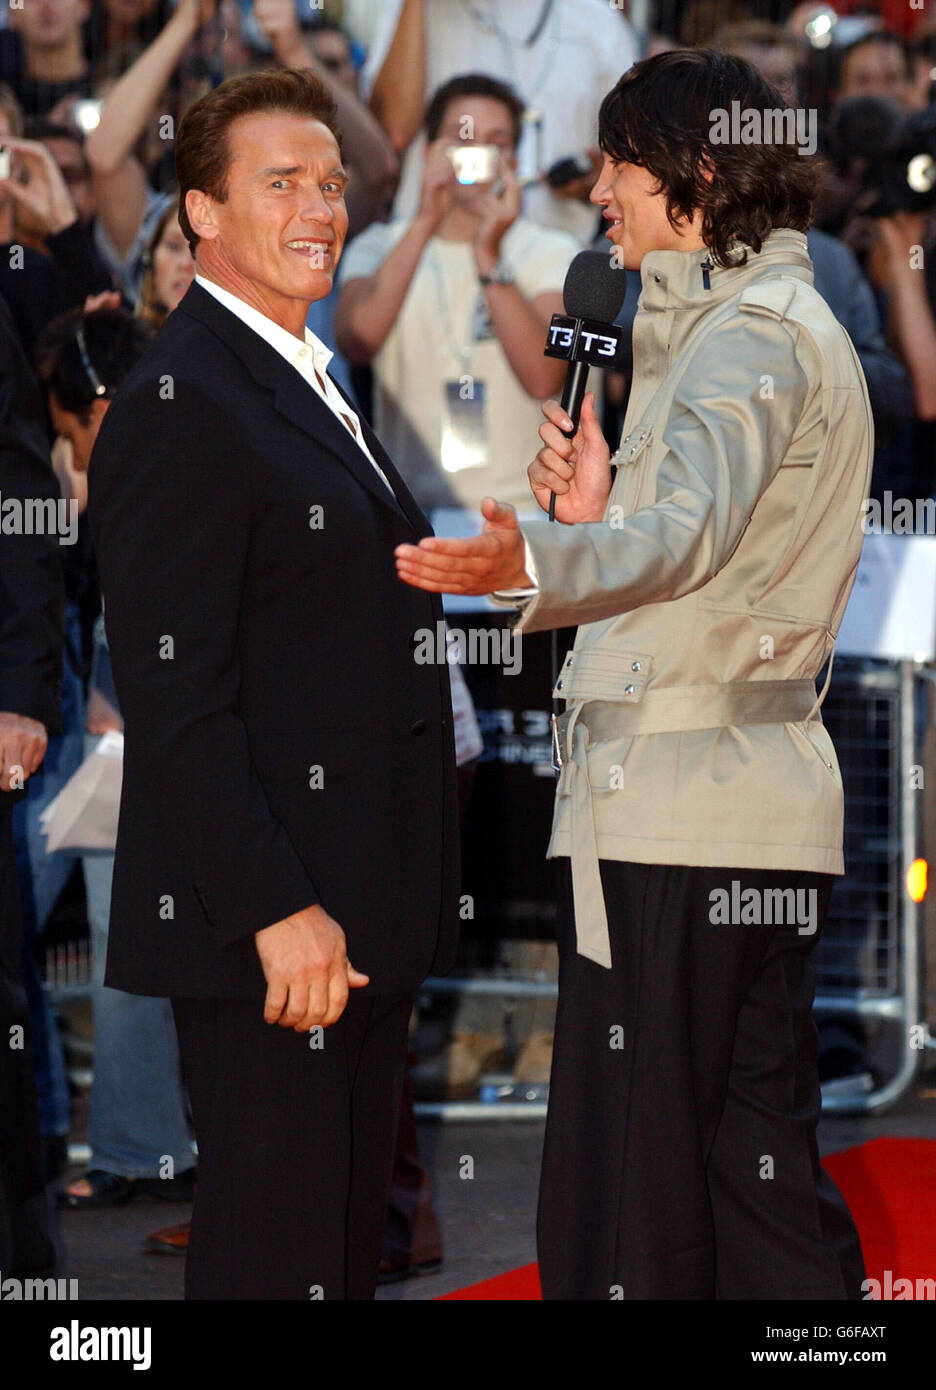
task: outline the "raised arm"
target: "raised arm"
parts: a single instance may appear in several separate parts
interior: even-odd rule
[[[385,59],[375,79],[370,98],[370,107],[398,153],[403,153],[418,133],[424,112],[426,80],[426,35],[425,0],[403,0],[395,32]]]
[[[84,149],[91,169],[99,216],[121,258],[130,250],[145,211],[147,183],[145,171],[132,152],[135,145],[190,42],[202,24],[214,17],[218,0],[179,0],[178,6],[158,36],[118,80],[105,101],[98,126],[88,135]]]
[[[272,44],[275,57],[284,66],[311,69],[325,82],[336,104],[345,161],[353,175],[346,196],[351,229],[356,235],[385,213],[391,203],[399,172],[399,164],[392,145],[375,117],[354,93],[341,82],[333,81],[302,33],[293,0],[255,0],[254,15],[258,25]]]
[[[399,314],[422,254],[450,205],[455,179],[453,168],[443,152],[446,141],[439,139],[427,152],[421,203],[415,219],[373,275],[350,278],[343,284],[336,308],[335,321],[336,345],[348,360],[356,364],[365,364],[373,358],[383,345]]]

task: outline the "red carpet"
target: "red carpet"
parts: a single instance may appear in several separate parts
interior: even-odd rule
[[[893,1298],[915,1296],[917,1280],[936,1277],[936,1140],[881,1138],[827,1157],[823,1164],[844,1195],[860,1232],[868,1279],[877,1279]],[[541,1295],[536,1264],[531,1264],[445,1295],[445,1300],[539,1300]],[[895,1284],[898,1279],[913,1280],[913,1290]]]

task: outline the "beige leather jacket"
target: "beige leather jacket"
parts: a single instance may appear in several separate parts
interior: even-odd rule
[[[570,526],[537,521],[522,524],[537,572],[538,593],[522,602],[518,625],[524,632],[580,624],[554,690],[567,704],[560,723],[562,760],[548,857],[571,856],[579,951],[605,967],[612,965],[598,860],[843,872],[843,793],[837,758],[819,712],[815,678],[831,651],[857,568],[862,539],[860,516],[870,479],[874,430],[863,375],[850,339],[816,291],[804,233],[776,229],[743,268],[711,268],[704,252],[651,252],[641,264],[642,292],[634,328],[634,380],[604,521]]]

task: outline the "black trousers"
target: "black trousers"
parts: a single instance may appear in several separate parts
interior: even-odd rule
[[[600,866],[610,929],[613,970],[605,969],[576,953],[569,859],[561,862],[558,922],[559,1000],[538,1213],[538,1256],[545,1299],[859,1299],[864,1270],[858,1234],[843,1198],[820,1164],[815,1134],[820,1108],[810,951],[819,937],[833,876],[789,871],[701,868],[602,861]],[[733,880],[763,903],[765,889],[800,888],[803,917],[777,926],[712,921],[714,889],[730,890]],[[816,911],[811,934],[805,919],[810,901]]]
[[[262,999],[172,999],[183,1073],[188,1088],[199,1152],[199,1171],[186,1268],[186,1299],[372,1299],[374,1293],[389,1189],[412,995],[360,996],[352,993],[342,1018],[320,1033],[321,1048],[309,1046],[317,1037],[264,1023]]]

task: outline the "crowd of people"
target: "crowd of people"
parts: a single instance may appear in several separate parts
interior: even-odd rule
[[[26,0],[3,11],[0,54],[0,328],[23,373],[33,370],[41,395],[4,403],[39,429],[58,494],[85,512],[87,471],[98,429],[122,381],[193,283],[195,262],[179,224],[173,162],[173,134],[192,101],[230,76],[261,68],[309,67],[326,82],[339,110],[350,224],[335,291],[312,305],[306,326],[332,350],[327,371],[356,397],[422,509],[477,508],[485,495],[532,510],[526,475],[545,399],[561,392],[564,365],[542,355],[547,325],[561,308],[565,272],[580,249],[605,244],[597,210],[587,199],[601,160],[595,143],[598,101],[640,55],[693,44],[723,48],[755,65],[790,105],[815,114],[823,186],[809,243],[817,287],[853,340],[867,381],[877,435],[873,495],[927,496],[934,491],[936,391],[936,196],[895,186],[887,148],[917,146],[936,157],[936,30],[921,11],[913,33],[895,32],[877,5],[843,15],[828,44],[816,44],[808,6],[739,7],[714,0],[685,7],[676,32],[637,36],[622,7],[599,0],[331,0],[253,0]],[[57,1182],[64,1168],[72,1109],[60,1028],[41,972],[37,944],[76,862],[73,853],[47,853],[38,818],[104,732],[120,729],[92,548],[83,519],[77,545],[60,548],[66,585],[60,721],[42,705],[4,710],[39,721],[49,735],[45,759],[12,810],[23,921],[22,973],[28,1007],[46,1183]],[[87,1172],[60,1187],[64,1205],[98,1209],[147,1193],[190,1199],[196,1159],[169,1003],[110,990],[102,985],[113,855],[101,850],[81,857],[93,960],[94,1066]],[[387,1278],[437,1263],[441,1253],[408,1107],[404,1109],[383,1271]],[[432,1073],[445,1094],[466,1094],[504,1046],[503,1009],[475,998],[456,1012]],[[629,332],[621,355],[597,392],[606,438],[620,435],[632,367]],[[466,788],[483,746],[458,667],[453,668],[457,748]],[[539,1008],[530,1022],[515,1074],[532,1082],[548,1080],[550,1023]],[[518,970],[555,971],[554,952],[535,943],[504,942],[502,959]],[[478,175],[451,157],[457,147],[485,147],[491,165]],[[630,327],[641,277],[628,271],[628,291],[617,322]],[[153,1248],[185,1249],[184,1227],[152,1236]]]

